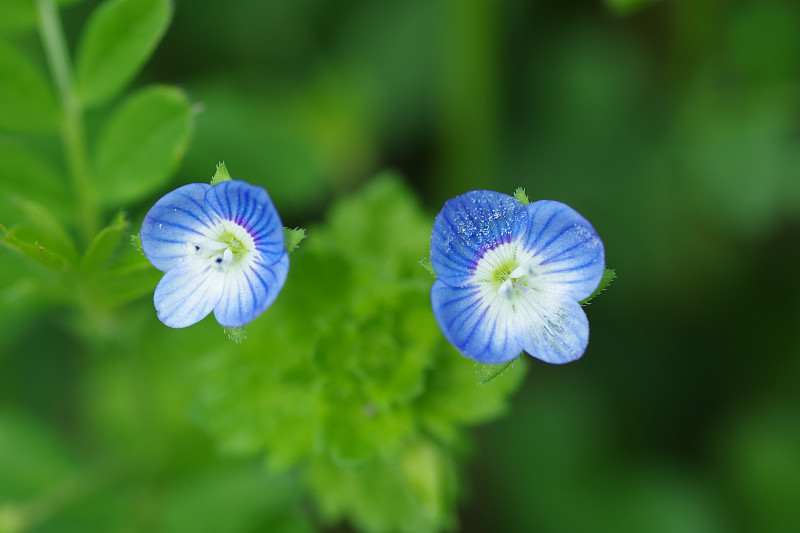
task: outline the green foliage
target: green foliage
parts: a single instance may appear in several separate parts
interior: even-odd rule
[[[137,200],[156,191],[166,183],[185,150],[188,143],[192,127],[193,112],[184,93],[176,88],[161,86],[151,86],[134,94],[124,101],[106,126],[98,142],[94,174],[97,188],[104,203],[108,205],[118,205]]]
[[[312,228],[304,245],[293,254],[290,278],[278,301],[259,319],[248,326],[248,342],[207,352],[201,361],[199,382],[201,422],[229,453],[265,452],[272,466],[299,466],[326,521],[348,519],[363,531],[435,532],[454,524],[454,504],[459,493],[455,473],[455,457],[463,450],[466,426],[498,417],[505,409],[505,398],[518,386],[523,375],[521,364],[486,387],[476,386],[472,362],[460,356],[440,334],[429,306],[430,277],[416,262],[427,249],[431,223],[396,177],[384,175],[370,183],[362,194],[336,202],[321,226]]]
[[[102,209],[138,200],[162,187],[182,157],[190,136],[193,113],[182,91],[157,85],[140,90],[110,112],[110,119],[91,122],[100,125],[98,142],[91,148],[85,140],[95,131],[87,131],[83,116],[85,103],[96,105],[117,95],[145,61],[165,29],[171,8],[167,1],[133,0],[111,0],[100,5],[82,36],[77,61],[77,83],[73,81],[70,58],[56,8],[71,2],[21,0],[12,7],[3,4],[0,13],[12,13],[8,26],[12,33],[24,31],[29,9],[36,15],[52,80],[58,91],[49,86],[27,54],[0,41],[0,128],[16,135],[0,138],[0,231],[0,245],[39,265],[9,279],[9,296],[34,285],[47,301],[63,303],[79,311],[75,320],[83,334],[107,338],[117,332],[113,308],[152,290],[160,276],[140,252],[118,245],[128,230],[128,221],[121,212],[102,230],[98,223],[109,215]],[[64,157],[60,161],[54,148],[35,134],[58,126]],[[52,94],[59,92],[59,110]],[[83,232],[76,239],[76,226]]]
[[[0,41],[0,111],[0,130],[7,130],[15,132],[35,132],[53,129],[57,126],[58,112],[52,92],[38,68],[18,50]]]
[[[136,74],[146,61],[167,28],[172,9],[169,0],[109,0],[100,5],[93,14],[82,37],[78,48],[76,64],[78,91],[83,102],[89,107],[101,104],[116,96]]]

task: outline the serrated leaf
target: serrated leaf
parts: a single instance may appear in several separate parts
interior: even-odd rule
[[[87,107],[101,104],[118,94],[137,73],[151,54],[167,28],[172,10],[169,0],[108,0],[99,6],[93,13],[81,38],[77,53],[76,67],[78,92]]]
[[[81,260],[81,267],[87,270],[96,270],[104,266],[108,261],[117,246],[124,231],[129,225],[124,213],[120,212],[114,218],[108,226],[104,228],[95,236]]]
[[[108,205],[119,205],[141,199],[165,185],[183,154],[188,143],[192,128],[193,114],[187,98],[182,91],[170,87],[157,86],[144,89],[128,98],[109,121],[99,141],[94,168],[94,175],[100,198]]]
[[[598,287],[595,290],[590,296],[583,300],[578,303],[583,306],[587,304],[599,294],[605,290],[611,282],[615,279],[616,275],[615,271],[606,267]]]
[[[493,381],[509,369],[515,363],[520,359],[521,355],[512,360],[504,363],[495,364],[479,363],[475,363],[474,366],[476,370],[477,380],[479,384],[484,385]]]
[[[36,132],[54,129],[57,124],[58,113],[55,100],[48,84],[38,68],[26,57],[14,48],[0,41],[0,110],[0,130],[19,132]]]

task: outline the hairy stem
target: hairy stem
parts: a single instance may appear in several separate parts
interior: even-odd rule
[[[59,94],[63,111],[61,130],[62,140],[76,198],[81,229],[84,241],[88,243],[98,229],[98,206],[91,183],[90,170],[87,158],[82,106],[74,86],[68,52],[57,9],[52,0],[37,0],[40,32],[49,66]]]

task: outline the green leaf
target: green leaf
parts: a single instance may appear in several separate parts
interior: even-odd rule
[[[74,240],[64,228],[59,221],[48,209],[34,201],[25,199],[19,199],[16,204],[25,215],[26,221],[12,229],[8,229],[0,224],[0,229],[6,234],[6,238],[0,241],[4,245],[27,257],[59,270],[66,270],[77,258],[77,250]]]
[[[97,270],[105,266],[117,246],[124,231],[129,225],[124,213],[120,212],[114,218],[108,226],[103,229],[95,236],[81,260],[81,266],[87,270]]]
[[[0,223],[0,231],[5,235],[0,235],[0,245],[9,249],[23,256],[57,270],[66,270],[70,262],[61,255],[52,253],[43,246],[36,240],[30,239],[19,229],[10,230]]]
[[[53,168],[42,155],[33,153],[24,143],[0,139],[0,197],[0,222],[11,224],[19,221],[24,214],[19,206],[18,198],[33,198],[39,203],[58,216],[65,216],[70,209],[68,191],[64,184],[67,179]]]
[[[110,120],[100,138],[96,153],[94,172],[99,195],[106,205],[119,205],[141,199],[165,185],[184,152],[190,137],[193,120],[193,114],[186,96],[178,89],[163,86],[147,87],[129,97]]]
[[[19,132],[36,132],[54,129],[57,124],[58,111],[51,91],[45,79],[33,63],[16,49],[0,41],[0,111],[0,130]]]
[[[521,355],[508,362],[496,364],[476,363],[474,365],[479,384],[484,385],[493,381],[505,372],[521,359]]]
[[[590,296],[583,300],[579,302],[582,306],[587,304],[599,294],[605,290],[611,282],[615,279],[616,275],[615,271],[606,267],[600,282],[598,286],[595,290]]]
[[[169,0],[109,0],[100,5],[94,12],[82,36],[77,53],[76,67],[78,91],[86,106],[100,105],[118,94],[137,73],[151,54],[167,28],[172,9]]]

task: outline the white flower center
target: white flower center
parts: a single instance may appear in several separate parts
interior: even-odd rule
[[[523,249],[518,243],[512,242],[502,244],[490,250],[486,251],[478,262],[472,277],[472,282],[482,286],[485,291],[495,294],[506,300],[513,300],[522,293],[535,289],[533,282],[536,264],[534,257]]]
[[[220,220],[217,225],[206,233],[205,237],[196,242],[188,243],[194,251],[197,259],[209,262],[208,268],[214,268],[220,271],[224,271],[232,267],[244,267],[250,264],[255,258],[257,253],[254,239],[244,227],[231,220]]]

